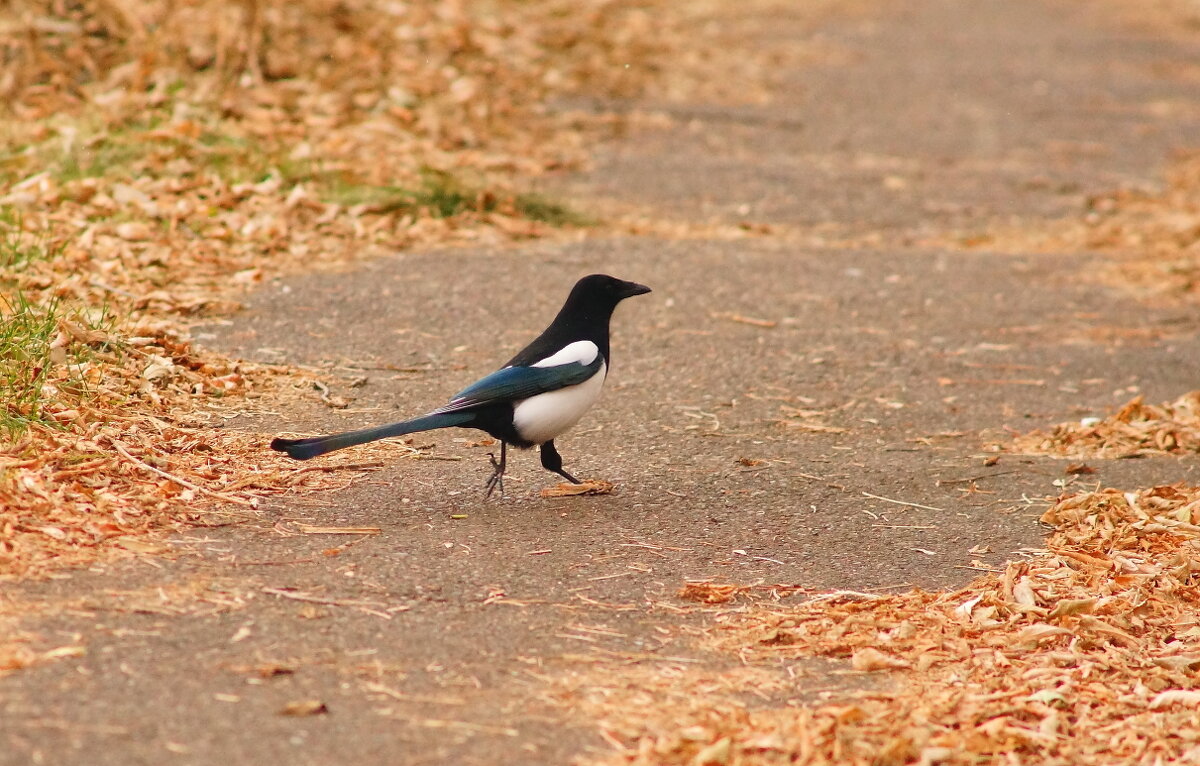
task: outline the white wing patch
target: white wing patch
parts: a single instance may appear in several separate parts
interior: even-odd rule
[[[535,444],[540,444],[555,438],[575,425],[598,399],[606,376],[607,368],[605,363],[601,362],[600,369],[588,379],[579,384],[540,394],[515,403],[513,414],[513,424],[522,437]],[[589,341],[580,341],[568,345],[561,351],[533,366],[550,366],[578,361],[586,365],[595,359],[598,349]]]
[[[538,367],[552,367],[576,362],[585,365],[591,364],[599,352],[597,345],[590,341],[584,340],[570,343],[554,354],[529,366]]]

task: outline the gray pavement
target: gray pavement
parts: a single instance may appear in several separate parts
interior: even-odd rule
[[[172,556],[123,562],[13,587],[15,596],[72,607],[26,621],[48,646],[86,645],[87,654],[0,678],[0,764],[276,763],[557,764],[608,748],[587,720],[550,701],[549,678],[585,655],[681,656],[718,667],[732,660],[701,651],[686,636],[713,616],[674,597],[685,580],[786,583],[812,588],[954,587],[971,579],[973,559],[995,565],[1042,541],[1036,517],[1067,478],[1061,460],[1007,456],[987,466],[985,446],[1005,433],[1101,412],[1138,391],[1154,402],[1195,388],[1200,362],[1195,311],[1144,305],[1083,278],[1099,263],[1094,255],[1041,256],[898,249],[823,249],[797,238],[764,236],[739,240],[599,238],[572,244],[534,243],[520,249],[397,254],[346,273],[278,279],[254,295],[232,323],[199,330],[206,343],[254,359],[330,365],[351,408],[334,411],[317,402],[283,413],[267,402],[227,426],[269,434],[355,427],[420,413],[507,358],[550,319],[575,277],[599,270],[652,285],[654,294],[622,304],[614,321],[613,367],[601,406],[559,444],[569,471],[618,483],[611,496],[543,501],[537,489],[552,483],[529,452],[515,454],[506,498],[483,502],[488,447],[470,445],[475,432],[437,432],[416,438],[445,461],[398,459],[341,491],[274,503],[260,522],[175,536]],[[754,221],[902,238],[1026,216],[1076,213],[1089,192],[1158,182],[1164,162],[1199,126],[1151,103],[1200,99],[1200,84],[1170,74],[1197,51],[1140,37],[1057,3],[927,1],[831,21],[815,32],[846,55],[787,73],[777,104],[749,110],[694,104],[680,126],[600,147],[595,171],[553,185],[581,202],[605,196],[686,221]],[[1196,459],[1097,461],[1087,481],[1122,487],[1200,478]],[[280,534],[277,520],[382,529],[327,556],[344,539]],[[309,718],[278,715],[285,703],[319,699],[330,712]],[[817,668],[804,668],[792,696],[832,681]],[[789,35],[787,21],[763,20],[761,34]],[[272,596],[286,587],[330,604]],[[158,587],[189,598],[157,599]]]

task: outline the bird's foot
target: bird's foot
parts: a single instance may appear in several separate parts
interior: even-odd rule
[[[504,461],[498,460],[493,453],[488,453],[489,458],[493,469],[493,473],[487,481],[486,488],[485,499],[490,497],[494,491],[498,488],[500,492],[500,496],[504,497],[504,484],[503,479],[505,471]]]

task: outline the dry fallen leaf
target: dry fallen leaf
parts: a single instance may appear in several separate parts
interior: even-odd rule
[[[728,737],[724,737],[700,750],[692,760],[693,766],[723,766],[730,761],[732,749],[732,740]]]
[[[590,495],[602,495],[611,494],[615,488],[615,483],[597,479],[589,479],[577,484],[565,482],[540,490],[540,496],[544,498],[553,498]]]
[[[765,460],[755,458],[743,457],[739,457],[736,462],[741,465],[747,467],[757,467],[767,465],[770,463]]]
[[[871,671],[903,668],[911,666],[908,661],[892,656],[873,648],[866,647],[855,651],[851,658],[851,665],[855,670],[866,671]]]
[[[726,584],[722,585],[704,582],[687,582],[676,594],[678,598],[688,601],[693,601],[710,604],[726,603],[734,599],[737,594],[745,590],[743,586],[730,585]]]

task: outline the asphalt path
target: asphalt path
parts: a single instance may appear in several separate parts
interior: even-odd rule
[[[335,411],[315,396],[282,412],[267,401],[227,426],[269,435],[353,428],[420,414],[506,359],[548,323],[576,277],[600,271],[652,285],[654,293],[625,302],[614,317],[613,362],[601,406],[558,444],[569,472],[616,482],[611,496],[543,500],[538,490],[554,483],[531,452],[511,454],[506,497],[484,501],[489,447],[472,431],[442,431],[413,437],[436,460],[397,458],[339,491],[275,502],[256,523],[172,537],[172,556],[138,558],[12,587],[15,596],[47,606],[25,624],[49,646],[86,645],[86,654],[0,678],[0,764],[277,763],[560,763],[610,747],[547,679],[586,656],[683,657],[717,667],[732,660],[705,652],[688,639],[711,615],[675,596],[685,581],[785,583],[817,589],[949,588],[1042,542],[1037,516],[1064,485],[1140,486],[1200,478],[1196,460],[1091,461],[1096,475],[1068,477],[1063,461],[989,453],[1009,433],[1102,412],[1136,393],[1161,401],[1196,387],[1200,358],[1195,311],[1146,303],[1093,281],[1100,257],[951,251],[916,246],[931,236],[1008,221],[1080,214],[1089,195],[1118,187],[1157,185],[1172,153],[1200,134],[1194,113],[1161,105],[1200,102],[1200,82],[1184,74],[1200,47],[1153,38],[1062,2],[929,0],[829,19],[816,30],[777,17],[746,29],[832,52],[787,72],[770,106],[637,104],[676,115],[675,123],[598,147],[595,169],[548,185],[586,210],[589,200],[614,200],[656,217],[702,224],[769,224],[766,235],[605,238],[507,248],[395,254],[342,273],[282,278],[263,287],[231,321],[197,330],[203,343],[252,359],[324,366],[351,407]],[[380,527],[363,539],[281,533],[295,524]],[[279,714],[289,703],[319,701],[329,712],[304,717]],[[830,679],[808,667],[790,697]],[[851,249],[821,243],[849,236],[862,244]]]

